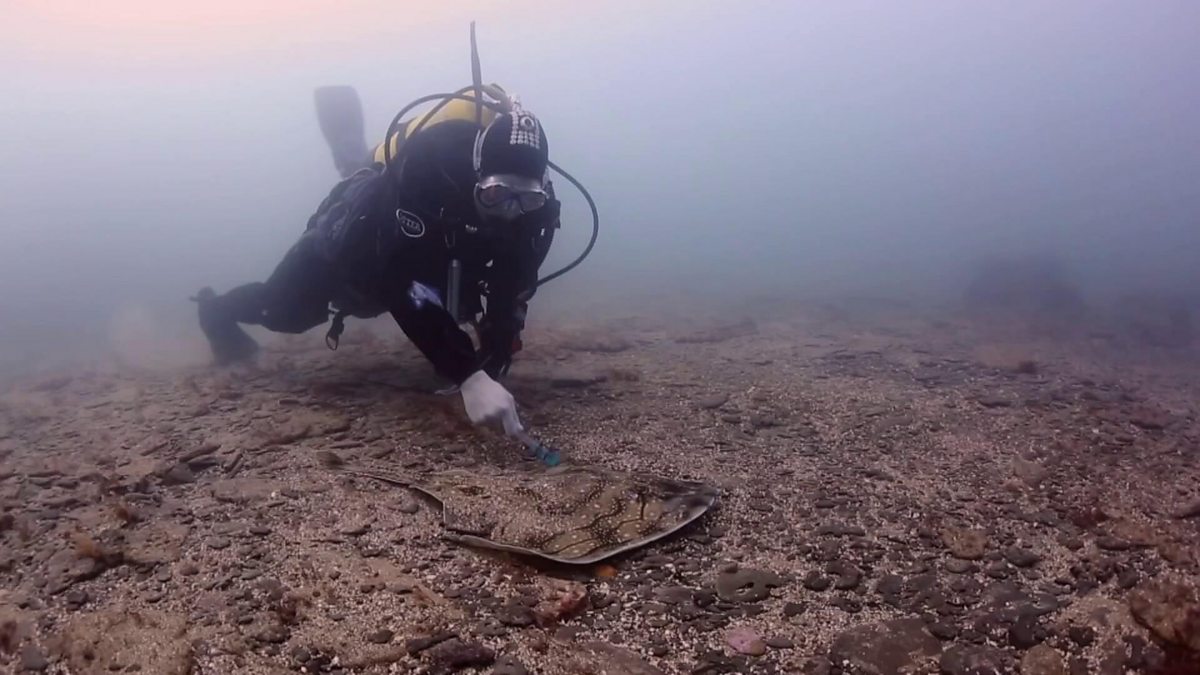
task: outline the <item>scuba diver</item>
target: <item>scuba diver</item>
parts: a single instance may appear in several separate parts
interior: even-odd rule
[[[539,119],[496,85],[477,85],[473,96],[450,94],[429,114],[403,122],[399,114],[375,152],[367,153],[357,95],[349,86],[317,89],[318,117],[342,178],[311,216],[304,232],[265,281],[244,284],[219,295],[207,286],[196,295],[200,325],[219,365],[251,359],[259,346],[238,324],[257,325],[274,332],[300,334],[333,319],[325,341],[335,350],[346,316],[369,318],[389,313],[437,372],[456,386],[472,423],[500,422],[506,434],[521,437],[523,430],[512,395],[500,384],[520,346],[528,304],[542,281],[537,278],[559,224],[560,205],[550,180],[547,136]],[[473,325],[479,349],[462,325]]]

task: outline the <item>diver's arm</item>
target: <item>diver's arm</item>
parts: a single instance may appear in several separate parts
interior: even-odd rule
[[[471,337],[460,328],[452,316],[438,303],[421,295],[420,286],[414,285],[407,292],[395,294],[389,308],[390,313],[405,334],[431,363],[438,374],[450,380],[456,385],[460,385],[479,369],[478,358]]]
[[[402,301],[395,304],[392,313],[404,332],[418,347],[435,368],[438,373],[454,382],[459,388],[467,415],[473,423],[499,422],[507,435],[513,435],[523,430],[513,396],[478,365],[473,344],[468,334],[461,330],[451,315],[438,304],[422,294],[420,286],[414,285],[407,302]]]
[[[535,293],[539,270],[549,251],[554,231],[558,226],[559,203],[552,199],[545,207],[516,224],[521,233],[496,253],[491,270],[487,311],[480,326],[481,352],[481,366],[491,377],[499,377],[506,372],[514,353],[520,349],[519,337],[524,328],[528,302]]]

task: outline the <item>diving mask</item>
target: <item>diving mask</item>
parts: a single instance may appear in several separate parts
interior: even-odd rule
[[[476,207],[482,217],[511,221],[523,215],[543,208],[549,199],[543,181],[513,174],[500,174],[486,177],[477,183],[474,191]]]

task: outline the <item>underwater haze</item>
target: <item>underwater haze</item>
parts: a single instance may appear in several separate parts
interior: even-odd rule
[[[1086,292],[1099,296],[1163,289],[1200,298],[1200,4],[1193,2],[762,2],[450,3],[425,7],[393,2],[187,2],[11,0],[0,7],[0,126],[0,203],[4,207],[0,256],[0,370],[23,370],[48,360],[105,353],[116,344],[170,335],[202,349],[190,296],[206,284],[219,291],[267,276],[338,178],[314,115],[313,88],[333,84],[355,85],[366,109],[370,144],[379,141],[396,110],[417,97],[470,84],[468,22],[477,20],[484,79],[513,90],[544,121],[553,160],[586,184],[598,204],[602,231],[592,256],[533,302],[530,323],[553,324],[556,310],[615,304],[630,313],[655,311],[629,293],[636,289],[689,293],[700,304],[753,295],[876,293],[913,297],[956,297],[979,262],[998,255],[1044,255],[1063,260]],[[543,272],[551,272],[579,255],[591,231],[586,202],[570,192],[564,198],[564,229]]]

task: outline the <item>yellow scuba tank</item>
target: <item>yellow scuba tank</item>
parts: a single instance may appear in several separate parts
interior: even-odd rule
[[[465,120],[472,121],[476,120],[477,108],[475,102],[459,99],[452,99],[431,115],[427,113],[401,123],[402,127],[403,139],[408,139],[419,124],[421,130],[426,130],[442,122],[450,120]],[[373,158],[376,163],[385,164],[386,160],[383,143],[379,143],[375,149]],[[497,114],[494,110],[484,107],[482,115],[482,122],[485,127],[493,121]],[[391,154],[395,157],[398,153],[399,132],[391,135]],[[498,93],[502,94],[504,90],[497,85],[493,84],[485,87],[485,98],[491,95],[488,89],[493,89]],[[474,99],[473,91],[463,95]]]

